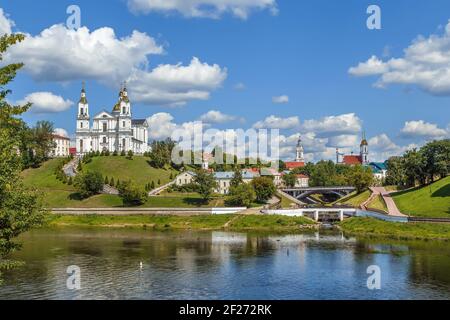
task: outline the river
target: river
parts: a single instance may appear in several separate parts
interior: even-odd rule
[[[23,267],[3,272],[3,283],[0,287],[0,299],[342,299],[450,299],[450,244],[442,242],[399,242],[345,237],[338,232],[325,232],[290,235],[188,231],[182,232],[157,232],[145,230],[117,229],[60,228],[35,230],[22,236],[23,249],[12,257],[26,262]],[[66,283],[68,278],[67,267],[79,266],[81,290],[68,290]],[[368,290],[367,283],[369,266],[378,266],[380,271],[380,289]]]

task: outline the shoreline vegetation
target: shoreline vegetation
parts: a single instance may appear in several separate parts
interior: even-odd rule
[[[48,216],[45,225],[49,227],[83,227],[106,228],[138,228],[159,231],[190,230],[213,231],[258,231],[265,232],[298,233],[313,230],[318,230],[320,226],[312,220],[304,217],[291,217],[272,215],[231,215],[167,216],[153,216],[131,215],[125,216],[93,215],[58,215]],[[429,240],[450,241],[450,224],[414,223],[395,223],[382,221],[371,218],[351,218],[336,225],[345,235],[402,240]]]

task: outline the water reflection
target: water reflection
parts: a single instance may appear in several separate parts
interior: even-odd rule
[[[339,233],[281,235],[216,232],[155,232],[139,230],[64,229],[34,231],[24,236],[24,249],[14,257],[26,261],[25,267],[4,273],[4,284],[0,289],[0,299],[446,299],[450,298],[450,246],[446,243],[414,242],[384,242],[345,237]],[[366,286],[367,275],[366,270],[369,265],[379,265],[382,272],[382,290],[369,291]],[[66,267],[77,264],[81,269],[81,291],[69,291],[66,287]]]

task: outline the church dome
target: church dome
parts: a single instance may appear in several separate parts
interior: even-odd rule
[[[368,143],[366,139],[363,139],[361,142],[361,146],[368,146]]]

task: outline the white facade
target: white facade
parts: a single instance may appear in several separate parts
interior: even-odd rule
[[[55,147],[54,149],[50,151],[50,157],[68,157],[70,153],[69,151],[70,147],[70,140],[69,138],[57,135],[53,135],[53,142],[55,143]]]
[[[135,154],[142,154],[149,151],[148,140],[148,124],[146,120],[133,120],[132,117],[131,107],[126,88],[124,88],[120,91],[119,100],[111,112],[103,111],[94,116],[92,126],[90,121],[89,106],[84,88],[83,88],[78,108],[76,136],[76,146],[78,154],[83,154],[91,152],[101,152],[106,151],[119,153],[123,151],[127,152],[131,150]]]
[[[297,175],[296,178],[295,188],[308,188],[309,186],[309,177],[308,177],[304,175]]]

